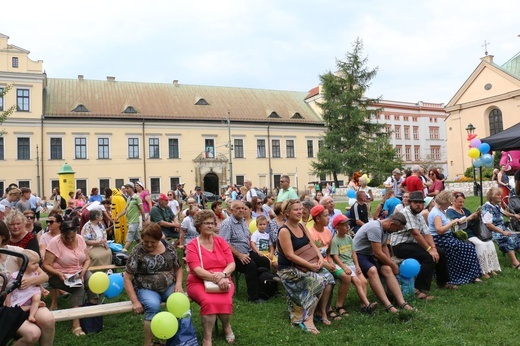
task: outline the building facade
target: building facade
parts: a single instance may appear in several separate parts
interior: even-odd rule
[[[470,123],[476,128],[475,132],[481,139],[502,131],[520,122],[519,112],[520,108],[520,54],[518,54],[502,65],[499,65],[493,62],[493,55],[488,55],[482,58],[480,63],[459,89],[447,105],[446,110],[448,114],[446,121],[447,134],[448,164],[449,170],[455,175],[463,175],[467,168],[472,167],[471,160],[468,155],[467,128]]]

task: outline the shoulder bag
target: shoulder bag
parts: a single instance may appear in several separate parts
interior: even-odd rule
[[[315,248],[311,245],[310,241],[311,241],[305,230],[301,224],[299,224],[299,226],[302,230],[305,237],[306,236],[309,242],[294,252],[295,254],[311,264],[315,264],[319,262],[319,257],[317,252]],[[309,269],[303,266],[297,265],[298,264],[293,264],[295,267],[304,272],[310,271],[309,270]]]
[[[208,280],[203,280],[204,282],[205,292],[210,293],[221,293],[223,292],[217,284],[212,281]],[[198,236],[197,239],[197,243],[199,256],[200,260],[201,268],[204,269],[203,264],[203,260],[202,258],[200,244]]]
[[[488,241],[492,239],[492,233],[486,225],[482,220],[481,217],[473,229],[473,231],[476,237],[482,241]]]

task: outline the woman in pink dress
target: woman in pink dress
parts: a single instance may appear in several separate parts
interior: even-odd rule
[[[213,235],[216,224],[216,218],[214,212],[207,210],[202,210],[194,216],[194,224],[200,236],[188,243],[186,250],[186,261],[190,270],[187,280],[187,292],[190,298],[202,307],[200,311],[203,327],[203,346],[212,345],[212,330],[217,316],[221,320],[226,340],[230,344],[234,343],[235,337],[230,325],[230,321],[232,313],[232,299],[234,292],[234,288],[231,278],[231,274],[236,269],[231,249],[224,239]],[[220,287],[222,293],[209,293],[205,292],[204,280],[211,281]]]

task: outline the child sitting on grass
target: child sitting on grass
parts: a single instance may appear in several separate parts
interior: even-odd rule
[[[269,248],[274,246],[269,244],[270,240],[269,235],[266,231],[268,222],[267,218],[263,215],[259,215],[256,219],[256,224],[257,230],[252,234],[250,242],[253,250],[261,256],[267,257],[270,261],[272,266],[275,271],[277,268],[277,258],[272,253]]]
[[[340,286],[338,290],[336,309],[340,314],[345,313],[344,302],[349,290],[350,284],[353,283],[361,302],[361,313],[371,314],[377,306],[377,302],[370,303],[367,298],[367,281],[363,274],[358,264],[357,256],[353,249],[352,242],[352,238],[348,235],[349,231],[348,220],[346,216],[340,214],[333,217],[333,227],[338,231],[332,240],[329,253],[336,265],[337,270],[333,272],[333,275],[341,280]]]
[[[41,295],[47,296],[50,293],[40,285],[32,286],[22,289],[21,287],[16,289],[7,296],[6,305],[13,307],[18,305],[25,311],[29,311],[29,316],[28,321],[35,323],[36,321],[35,316],[39,307],[45,306],[45,303],[41,302]],[[34,250],[25,249],[21,252],[26,255],[28,259],[28,264],[25,272],[22,279],[38,276],[42,272],[39,266],[40,256]],[[11,274],[11,280],[17,279],[18,271]],[[21,266],[22,259],[18,258],[19,264]]]

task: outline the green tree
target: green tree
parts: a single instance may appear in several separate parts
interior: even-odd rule
[[[16,108],[16,105],[12,106],[6,110],[0,113],[0,124],[1,124],[13,113]],[[13,87],[10,85],[8,85],[4,87],[2,91],[0,91],[0,100],[4,101],[4,95],[8,94],[6,93]],[[4,135],[5,131],[1,129],[0,133],[0,137]]]
[[[336,60],[337,73],[328,72],[320,76],[323,94],[323,101],[318,104],[322,111],[326,129],[323,145],[312,165],[315,174],[332,174],[334,181],[338,182],[337,174],[344,174],[349,176],[356,171],[363,171],[369,173],[372,177],[380,180],[396,167],[401,167],[402,163],[401,159],[396,157],[395,149],[390,145],[389,134],[385,131],[386,125],[377,122],[381,109],[376,106],[380,99],[365,98],[365,93],[369,86],[371,81],[377,74],[377,68],[371,69],[366,66],[368,61],[366,57],[362,57],[363,47],[362,40],[358,38],[354,43],[352,51],[346,54],[346,61]]]

